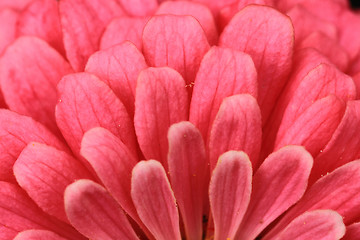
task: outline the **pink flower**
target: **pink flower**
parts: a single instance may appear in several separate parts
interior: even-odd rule
[[[59,0],[31,0],[27,1],[1,1],[0,6],[0,86],[2,91],[0,117],[0,239],[167,239],[357,239],[360,227],[360,134],[360,101],[356,100],[360,90],[360,40],[359,36],[360,16],[351,10],[345,0],[295,0],[213,1],[205,0],[189,1]]]

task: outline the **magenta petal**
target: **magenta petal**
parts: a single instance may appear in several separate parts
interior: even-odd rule
[[[342,240],[357,240],[360,235],[360,223],[358,222],[347,226],[346,229],[346,233]]]
[[[88,73],[78,73],[65,76],[58,85],[58,90],[60,99],[56,107],[56,121],[63,135],[75,154],[79,156],[81,140],[85,132],[91,128],[99,126],[107,129],[122,140],[132,153],[136,153],[136,140],[132,122],[124,106],[121,102],[106,84],[93,75]]]
[[[12,9],[8,8],[0,8],[0,56],[9,44],[10,45],[15,39],[16,37],[17,24],[18,18],[18,13]]]
[[[99,40],[107,24],[115,17],[125,15],[122,7],[117,0],[109,0],[105,1],[99,0],[86,1],[80,0],[63,0],[59,2],[59,9],[63,34],[63,38],[66,55],[75,71],[82,71],[84,68],[88,57],[99,48]]]
[[[270,223],[284,212],[301,198],[305,191],[307,186],[307,182],[313,162],[311,155],[302,147],[294,146],[287,146],[271,154],[263,163],[254,175],[252,184],[253,188],[250,203],[241,225],[237,234],[237,239],[253,239]]]
[[[56,217],[64,222],[68,222],[65,212],[63,195],[66,187],[77,179],[86,178],[92,179],[92,177],[86,169],[80,162],[69,155],[52,147],[42,144],[32,142],[27,145],[18,158],[14,165],[14,174],[18,183],[28,194],[45,212]]]
[[[257,169],[257,161],[259,156],[261,144],[261,113],[259,107],[255,98],[247,94],[242,94],[225,98],[214,121],[210,136],[209,151],[211,169],[214,169],[220,155],[227,151],[232,150],[244,151],[249,157],[253,167]]]
[[[134,168],[132,174],[132,185],[131,192],[132,198],[140,218],[157,240],[179,240],[181,239],[179,227],[179,217],[174,196],[172,191],[164,169],[158,161],[152,160],[147,161],[140,161]]]
[[[244,93],[248,93],[256,98],[258,85],[257,82],[257,73],[253,62],[250,56],[241,52],[226,48],[212,47],[204,57],[201,63],[196,79],[191,102],[189,119],[201,132],[206,144],[209,140],[211,128],[213,122],[224,98],[237,94]]]
[[[140,147],[146,159],[156,159],[160,161],[167,170],[167,159],[168,145],[167,136],[168,128],[173,124],[188,119],[188,98],[184,81],[179,73],[172,69],[165,67],[163,68],[150,68],[142,71],[139,76],[136,90],[135,111],[134,121],[136,133]]]
[[[243,152],[230,151],[221,155],[215,169],[213,171],[209,188],[209,194],[211,210],[214,222],[215,232],[214,240],[231,239],[235,239],[235,235],[244,216],[250,200],[252,175],[252,168],[248,156]]]
[[[103,187],[89,180],[78,180],[78,181],[68,186],[65,191],[65,207],[67,216],[74,227],[85,236],[91,239],[113,240],[114,239],[138,239],[136,235],[121,208],[117,203],[108,193]]]
[[[130,116],[134,115],[135,92],[137,79],[140,71],[147,67],[145,60],[142,54],[138,51],[134,45],[129,42],[124,42],[123,44],[117,45],[105,50],[99,51],[90,56],[86,66],[85,71],[96,75],[110,87],[125,106]]]
[[[143,50],[146,60],[150,66],[159,67],[168,66],[178,71],[184,78],[187,84],[193,83],[202,58],[209,49],[209,45],[204,31],[197,20],[191,16],[159,15],[150,19],[144,29],[143,36]]]
[[[168,160],[171,185],[178,205],[180,210],[185,229],[186,235],[188,239],[202,239],[202,220],[204,196],[204,191],[207,187],[207,173],[208,171],[204,143],[200,133],[190,122],[180,122],[171,126],[168,133],[169,147]]]
[[[18,233],[14,239],[15,240],[66,240],[66,239],[61,237],[55,233],[50,231],[44,230],[28,230]]]
[[[211,12],[208,8],[201,4],[193,2],[187,1],[166,1],[160,5],[156,12],[157,15],[165,14],[182,15],[189,15],[193,17],[198,20],[206,35],[210,45],[213,45],[217,43],[218,37],[217,31],[215,23],[213,16]]]
[[[345,233],[345,226],[342,220],[342,218],[337,212],[329,210],[315,210],[317,211],[306,212],[295,219],[278,235],[275,238],[278,240],[301,239],[312,239],[335,240],[342,239]]]
[[[1,88],[6,102],[10,109],[21,114],[27,115],[42,123],[57,134],[58,130],[55,121],[54,113],[57,100],[56,85],[64,75],[72,72],[71,68],[61,55],[41,39],[34,37],[20,37],[10,46],[6,50],[0,61],[0,76]]]
[[[280,92],[286,81],[291,68],[294,40],[294,32],[292,24],[289,18],[271,7],[255,5],[250,5],[237,13],[224,30],[220,38],[220,46],[230,47],[237,50],[243,51],[251,55],[257,69],[260,89],[258,101],[262,111],[263,119],[263,123],[266,121]]]
[[[61,150],[68,151],[67,147],[60,141],[48,130],[44,126],[30,118],[25,116],[22,116],[8,110],[2,109],[0,111],[0,135],[3,142],[0,145],[0,181],[15,181],[13,173],[13,165],[20,153],[25,148],[27,144],[33,141],[43,143]]]

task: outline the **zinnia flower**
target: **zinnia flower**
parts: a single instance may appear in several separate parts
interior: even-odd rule
[[[346,0],[230,0],[222,1],[200,0],[193,1],[117,0],[31,0],[21,1],[3,0],[0,4],[0,86],[1,90],[0,129],[0,239],[32,240],[97,239],[157,239],[161,240],[192,239],[285,239],[359,239],[360,225],[360,119],[360,61],[360,16],[350,8]]]

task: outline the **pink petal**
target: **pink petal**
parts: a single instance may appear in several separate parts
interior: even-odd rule
[[[306,212],[295,219],[278,235],[277,234],[276,239],[280,240],[299,239],[312,239],[335,240],[342,239],[345,233],[345,226],[342,220],[342,218],[337,212],[329,210],[318,210],[316,211]]]
[[[230,151],[221,155],[217,164],[213,172],[209,188],[210,205],[214,221],[215,233],[214,240],[229,239],[235,239],[235,235],[244,216],[250,200],[252,175],[252,168],[248,156],[243,152]]]
[[[18,35],[30,35],[39,37],[47,42],[60,53],[65,57],[65,53],[64,46],[62,40],[62,35],[60,22],[60,18],[58,10],[58,1],[37,0],[32,3],[27,6],[27,7],[22,13],[19,18],[18,25]]]
[[[17,22],[18,18],[18,13],[12,9],[8,8],[0,8],[0,56],[9,44],[10,45],[15,39],[16,37]]]
[[[157,0],[117,0],[119,3],[123,8],[127,15],[134,16],[148,16],[153,15],[158,6]]]
[[[0,235],[0,239],[12,239],[20,232],[25,230],[36,229],[50,230],[67,239],[72,240],[82,240],[86,238],[82,236],[70,226],[47,215],[31,201],[31,200],[21,189],[18,185],[11,184],[7,182],[0,182],[0,224],[1,228]]]
[[[327,209],[337,211],[343,218],[345,225],[347,225],[353,222],[359,218],[360,211],[359,207],[360,201],[359,195],[360,187],[360,160],[354,161],[342,166],[331,173],[318,180],[306,193],[300,201],[291,209],[285,215],[269,233],[269,239],[280,231],[295,218],[305,212],[318,209]]]
[[[354,75],[353,79],[356,86],[357,92],[357,96],[360,97],[360,71],[358,74]]]
[[[138,79],[135,102],[135,110],[134,123],[137,136],[140,147],[146,159],[156,159],[160,161],[167,170],[167,154],[168,150],[167,133],[170,126],[175,123],[188,119],[188,97],[185,87],[185,83],[180,74],[169,68],[150,68],[141,72]]]
[[[106,28],[101,38],[100,49],[105,49],[117,44],[119,44],[127,40],[131,42],[141,51],[142,49],[142,33],[146,23],[150,19],[147,17],[130,17],[122,16],[124,17],[114,18]]]
[[[99,51],[90,56],[86,66],[85,71],[96,75],[110,87],[125,106],[130,116],[134,115],[135,92],[137,79],[140,71],[147,67],[145,60],[142,54],[138,51],[134,45],[129,42],[125,42],[121,44],[114,46],[105,50]]]
[[[247,94],[243,94],[239,95],[235,95],[224,99],[212,127],[209,145],[209,154],[211,169],[214,169],[220,155],[226,151],[233,150],[244,151],[249,157],[252,164],[253,168],[257,168],[257,161],[259,156],[262,131],[261,128],[261,113],[259,107],[255,98]]]
[[[252,5],[245,8],[235,15],[231,21],[224,30],[220,37],[220,46],[230,47],[237,50],[243,51],[251,55],[257,69],[259,84],[259,95],[258,102],[262,111],[263,123],[265,123],[281,90],[285,83],[291,68],[294,40],[294,32],[290,18],[270,7],[256,5]]]
[[[188,239],[202,239],[202,222],[204,195],[205,195],[204,191],[207,187],[207,174],[208,170],[205,152],[205,147],[200,133],[190,122],[180,122],[171,126],[168,133],[169,147],[168,159],[170,179],[176,200],[180,210],[185,229],[186,235]]]
[[[68,186],[65,191],[65,208],[69,220],[76,229],[88,238],[93,239],[111,240],[114,239],[138,239],[136,235],[122,210],[115,200],[111,197],[105,189],[99,185],[89,180],[79,180]]]
[[[157,15],[165,14],[182,15],[188,15],[192,16],[197,20],[198,20],[206,35],[208,40],[209,44],[212,45],[216,44],[218,39],[218,35],[215,23],[213,16],[211,12],[208,8],[201,4],[193,2],[185,1],[169,1],[162,3],[159,7],[156,12]]]
[[[200,65],[200,61],[209,48],[209,45],[204,31],[197,20],[191,16],[160,15],[152,17],[144,28],[143,37],[143,50],[146,60],[150,66],[159,67],[168,66],[178,71],[184,78],[187,84],[194,82],[196,74]]]
[[[88,57],[99,48],[99,44],[100,38],[107,24],[115,17],[124,15],[124,11],[120,3],[116,0],[109,0],[105,1],[97,0],[88,1],[78,0],[63,0],[59,2],[59,10],[63,34],[63,38],[66,55],[75,71],[82,71],[84,68]]]
[[[302,147],[294,146],[287,146],[271,154],[260,167],[253,177],[253,190],[249,206],[243,220],[235,239],[253,239],[270,223],[284,212],[301,198],[305,191],[307,186],[307,181],[313,162],[311,155]]]
[[[358,222],[356,223],[354,223],[346,227],[346,233],[342,240],[357,240],[360,235],[360,223]]]
[[[26,146],[30,142],[34,141],[52,146],[60,150],[68,151],[65,145],[60,141],[48,130],[44,126],[30,118],[1,108],[0,113],[0,134],[2,142],[0,145],[0,181],[7,181],[14,182],[15,180],[12,168],[14,163],[21,152]]]
[[[80,145],[84,133],[91,128],[100,126],[107,129],[122,140],[132,153],[136,153],[136,141],[132,122],[124,106],[121,102],[106,84],[101,81],[94,75],[87,73],[78,73],[65,76],[58,85],[58,90],[60,99],[56,107],[56,121],[63,135],[75,154],[79,157]]]
[[[250,56],[241,52],[225,48],[212,47],[204,57],[201,63],[196,79],[193,92],[190,109],[190,120],[200,131],[206,143],[210,140],[209,139],[212,124],[224,98],[237,94],[244,93],[248,93],[257,98],[257,75],[255,67]]]
[[[279,132],[275,144],[275,150],[290,144],[295,144],[304,146],[314,157],[318,155],[329,141],[340,122],[345,110],[344,102],[333,95],[329,95],[329,96],[316,101],[308,108],[293,122],[285,122],[289,123],[287,129],[283,131]]]
[[[34,0],[2,0],[0,3],[0,8],[10,8],[14,9],[18,11],[22,10],[27,7],[26,6],[32,2],[36,1]]]
[[[359,42],[360,35],[360,31],[354,31],[354,29],[359,29],[360,23],[360,15],[356,14],[351,11],[342,11],[342,15],[338,17],[337,18],[336,20],[339,26],[338,25],[340,32],[340,40],[339,38],[340,43],[347,51],[347,52],[352,60],[359,56],[360,56],[360,40]]]
[[[64,222],[68,222],[65,212],[64,205],[64,191],[66,187],[77,179],[85,178],[92,179],[92,176],[80,162],[69,155],[52,147],[42,144],[32,142],[27,145],[21,153],[14,165],[14,174],[18,183],[36,203],[40,208],[49,214],[56,217]]]
[[[2,91],[6,102],[10,109],[21,114],[27,115],[47,126],[53,132],[60,135],[59,131],[56,125],[54,113],[57,101],[56,86],[63,75],[73,72],[70,66],[61,55],[41,39],[34,37],[20,37],[10,46],[6,50],[0,61],[0,79]]]
[[[179,217],[174,196],[167,178],[164,169],[158,161],[152,160],[147,161],[140,161],[134,168],[132,174],[132,186],[131,193],[134,204],[141,219],[157,240],[168,240],[170,239],[177,240],[181,239],[179,227]]]
[[[15,240],[66,240],[66,239],[61,237],[55,233],[50,231],[44,230],[28,230],[18,233],[14,239]]]

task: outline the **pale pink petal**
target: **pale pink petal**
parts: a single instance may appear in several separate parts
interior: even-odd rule
[[[9,46],[0,60],[0,76],[1,88],[6,102],[10,109],[19,113],[30,116],[46,126],[55,133],[60,134],[56,125],[54,113],[57,99],[56,85],[64,75],[72,72],[71,67],[59,53],[48,45],[45,41],[35,37],[20,37],[10,46]]]
[[[44,230],[25,230],[27,231],[23,231],[16,235],[17,236],[13,239],[16,240],[66,240],[65,238],[61,237],[55,233],[50,231]]]
[[[347,226],[346,229],[346,233],[342,240],[357,240],[360,235],[360,223],[358,222]]]
[[[360,209],[359,207],[360,201],[359,193],[360,189],[360,159],[346,164],[320,179],[305,193],[303,197],[293,208],[288,211],[275,227],[270,230],[269,234],[269,238],[277,234],[288,224],[295,218],[305,212],[318,209],[327,209],[337,211],[343,218],[345,226],[359,219]]]
[[[202,222],[204,195],[204,191],[207,187],[207,172],[209,171],[206,159],[204,142],[203,141],[200,133],[190,122],[181,122],[171,126],[168,133],[169,147],[168,160],[171,185],[179,207],[184,224],[186,235],[188,239],[201,239],[203,234],[202,229]]]
[[[72,240],[81,240],[86,239],[77,232],[77,231],[68,225],[47,215],[38,207],[37,207],[21,188],[17,185],[12,184],[0,181],[0,224],[1,228],[0,235],[0,239],[12,239],[20,232],[25,230],[36,229],[50,230],[67,239]]]
[[[184,81],[179,73],[172,69],[165,67],[163,68],[149,68],[141,72],[138,79],[135,102],[135,112],[134,121],[136,133],[140,147],[146,159],[156,159],[160,161],[167,170],[167,159],[168,145],[167,136],[168,128],[173,124],[188,119],[188,98]]]
[[[316,101],[308,108],[293,122],[289,122],[288,128],[278,135],[275,144],[275,150],[287,145],[292,144],[301,145],[305,147],[314,157],[318,155],[329,141],[340,122],[344,113],[345,107],[345,103],[333,95],[329,95],[329,96]]]
[[[235,95],[224,99],[212,127],[209,145],[209,156],[211,169],[214,169],[220,155],[227,151],[232,150],[244,151],[249,157],[253,167],[255,170],[257,167],[257,162],[260,152],[262,131],[261,128],[261,113],[259,107],[255,98],[247,94],[243,94],[239,95]]]
[[[2,8],[4,9],[0,9],[0,54],[1,56],[6,47],[12,43],[15,39],[16,37],[16,33],[18,17],[19,14],[14,10],[9,8]]]
[[[252,168],[248,156],[243,152],[230,151],[221,155],[212,175],[209,188],[209,194],[211,210],[214,222],[215,234],[214,240],[231,239],[235,239],[235,235],[244,216],[250,200],[252,175]]]
[[[329,210],[315,210],[317,211],[306,212],[295,219],[278,235],[275,238],[278,240],[286,240],[293,239],[291,240],[311,239],[334,240],[342,239],[345,233],[345,226],[342,220],[342,218],[337,212]]]
[[[85,1],[81,0],[63,0],[59,2],[59,10],[62,28],[64,45],[66,51],[66,55],[75,71],[82,71],[84,68],[88,57],[99,48],[99,44],[100,38],[107,24],[115,17],[125,15],[124,11],[120,3],[116,0],[108,0],[104,1],[100,0]]]
[[[260,167],[254,176],[252,185],[253,189],[249,206],[243,220],[235,239],[253,239],[270,223],[284,212],[301,198],[305,191],[307,186],[307,181],[313,162],[311,155],[302,147],[294,146],[287,146],[271,154]]]
[[[142,48],[142,33],[146,23],[150,19],[147,17],[130,17],[124,16],[122,17],[114,18],[105,29],[104,33],[101,38],[100,49],[105,49],[117,44],[119,44],[125,41],[129,41],[133,43],[141,52]]]
[[[13,169],[16,179],[19,184],[36,203],[42,209],[49,214],[56,217],[64,222],[68,222],[65,212],[64,205],[64,191],[66,187],[77,179],[85,178],[92,179],[92,177],[85,167],[77,160],[66,153],[49,146],[43,144],[32,142],[27,145],[21,153],[14,165]]]
[[[290,18],[270,7],[257,5],[251,5],[246,7],[233,17],[233,18],[224,30],[220,37],[220,46],[228,47],[248,53],[252,58],[258,71],[259,91],[259,95],[258,99],[259,105],[262,111],[263,123],[265,123],[281,90],[286,82],[288,75],[291,69],[294,40],[294,30]]]
[[[181,239],[179,227],[179,217],[174,196],[172,191],[164,169],[158,161],[152,160],[147,161],[140,161],[134,168],[132,174],[132,185],[131,192],[132,198],[140,218],[157,240],[179,240]]]
[[[14,182],[15,180],[12,168],[14,163],[21,152],[25,148],[27,144],[33,141],[43,143],[61,150],[68,151],[66,146],[59,140],[48,130],[44,126],[30,118],[1,108],[0,113],[0,134],[1,138],[0,151],[0,181],[7,181]]]
[[[214,19],[211,12],[208,8],[201,4],[193,2],[185,1],[169,1],[162,3],[159,7],[156,12],[157,15],[165,14],[182,15],[188,15],[192,16],[197,20],[198,20],[206,35],[208,40],[209,44],[212,45],[216,44],[218,39],[218,35]]]
[[[213,47],[204,57],[202,61],[196,78],[191,102],[189,119],[201,132],[206,144],[209,140],[211,128],[213,122],[224,98],[237,94],[244,93],[248,93],[256,98],[258,85],[257,82],[257,73],[253,62],[250,56],[241,52],[225,48]]]
[[[204,31],[197,20],[191,16],[159,15],[150,19],[144,29],[143,36],[143,51],[146,60],[150,66],[159,67],[168,66],[178,71],[184,78],[187,84],[190,84],[194,82],[196,74],[199,68],[201,60],[204,55],[209,49],[209,45]]]
[[[138,239],[135,233],[121,208],[117,203],[103,187],[89,180],[79,180],[67,187],[65,191],[65,209],[69,220],[76,229],[88,238],[93,239],[109,240],[118,239]]]
[[[136,153],[136,140],[132,122],[124,106],[121,102],[106,84],[98,79],[96,76],[88,73],[78,73],[65,76],[58,85],[59,99],[55,112],[56,116],[56,120],[60,130],[75,154],[79,157],[81,139],[86,131],[94,127],[102,127],[107,129],[122,140],[132,153]]]
[[[60,19],[58,9],[58,1],[37,0],[27,6],[27,7],[21,14],[19,18],[18,25],[18,35],[29,35],[36,36],[46,41],[51,46],[64,56],[65,56],[65,52],[64,47],[62,40],[62,34],[61,30]]]
[[[141,70],[145,69],[147,65],[143,56],[136,48],[134,45],[129,42],[125,42],[123,43],[104,50],[99,51],[90,56],[90,57],[85,68],[85,71],[96,75],[110,87],[125,106],[130,116],[134,116],[134,108],[136,84],[138,76]]]

